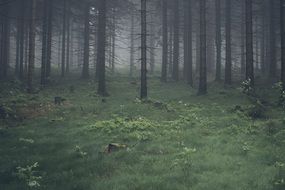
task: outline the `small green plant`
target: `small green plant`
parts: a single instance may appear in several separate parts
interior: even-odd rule
[[[273,88],[278,90],[280,94],[278,102],[278,104],[284,108],[285,108],[285,95],[284,84],[281,82],[277,82],[279,83],[274,84]]]
[[[31,144],[35,143],[34,142],[34,140],[32,139],[19,138],[19,141]]]
[[[252,82],[250,78],[248,78],[248,79],[242,82],[241,87],[243,93],[247,95],[253,95],[254,91],[254,89],[252,87]]]
[[[40,180],[43,178],[39,175],[36,174],[38,173],[34,170],[39,167],[39,166],[38,162],[37,162],[30,166],[22,167],[18,166],[16,169],[17,169],[16,175],[20,180],[24,180],[29,187],[31,188],[35,188],[40,187]]]
[[[184,168],[188,168],[192,166],[192,158],[193,154],[197,152],[196,148],[190,148],[184,147],[183,151],[181,153],[177,154],[177,158],[174,161],[172,165],[174,167],[180,166]]]
[[[242,148],[243,152],[246,154],[248,154],[249,150],[250,152],[250,147],[247,142],[244,142]]]
[[[87,156],[87,152],[84,152],[80,146],[78,145],[76,145],[75,148],[75,152],[78,156],[83,157]]]
[[[283,175],[285,164],[282,162],[277,162],[275,163],[275,167],[276,167],[278,171],[277,180],[275,180],[274,184],[278,186],[282,186],[285,185],[285,181],[283,177],[284,177]]]
[[[254,101],[253,105],[248,106],[246,110],[248,116],[254,119],[264,118],[265,117],[266,107],[262,104],[260,100],[258,100],[258,99]]]

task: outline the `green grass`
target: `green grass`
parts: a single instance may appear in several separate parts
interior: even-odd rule
[[[111,78],[108,84],[108,89],[111,96],[104,101],[96,95],[96,84],[91,81],[78,81],[68,85],[64,81],[59,84],[47,88],[34,95],[29,95],[18,89],[18,85],[9,83],[1,85],[1,102],[7,107],[17,110],[16,115],[20,118],[25,111],[27,119],[1,121],[0,134],[0,189],[7,190],[43,189],[54,190],[151,190],[223,190],[278,190],[285,189],[285,185],[281,183],[285,176],[285,169],[282,165],[285,161],[285,113],[282,109],[275,106],[275,100],[279,96],[275,90],[268,90],[259,88],[257,92],[270,103],[265,110],[264,117],[255,120],[247,115],[247,110],[253,106],[252,102],[236,88],[224,89],[222,85],[214,83],[210,85],[209,93],[205,96],[196,96],[196,90],[182,83],[161,84],[158,79],[152,79],[149,83],[150,102],[141,102],[137,99],[138,93],[138,86],[131,84],[126,77]],[[103,152],[109,143],[119,143],[128,145],[128,148],[113,152],[109,154]],[[19,177],[18,167],[25,168],[37,162],[39,165],[23,178]],[[29,187],[27,183],[34,176],[42,176],[38,181],[41,187]],[[62,106],[53,106],[53,99],[56,95],[67,99]],[[76,91],[70,94],[69,89],[72,84]],[[242,107],[242,111],[235,110],[236,105]],[[163,106],[156,106],[157,101]]]

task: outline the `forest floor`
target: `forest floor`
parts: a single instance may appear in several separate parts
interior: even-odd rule
[[[285,111],[275,104],[278,97],[278,92],[270,87],[258,88],[257,93],[263,100],[255,102],[241,92],[238,85],[225,90],[222,85],[215,83],[210,84],[208,96],[197,96],[195,90],[182,83],[161,84],[158,79],[152,79],[149,83],[149,100],[143,102],[138,99],[138,85],[124,77],[116,77],[107,82],[110,97],[102,98],[96,95],[96,84],[91,81],[64,82],[45,89],[36,94],[29,95],[21,90],[18,84],[12,83],[1,84],[1,104],[0,115],[6,114],[0,125],[0,190],[46,189],[51,190],[192,190],[262,190],[285,189],[285,116]],[[59,96],[65,99],[61,105],[54,105],[54,98]]]

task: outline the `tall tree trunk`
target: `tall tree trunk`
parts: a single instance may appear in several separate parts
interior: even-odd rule
[[[20,61],[19,57],[20,59],[20,38],[21,32],[20,30],[22,21],[21,18],[22,20],[21,15],[22,17],[21,12],[22,7],[20,6],[20,2],[18,2],[17,13],[18,11],[17,22],[16,20],[17,24],[16,39],[16,57],[15,70],[15,74],[19,79],[19,73]]]
[[[147,98],[148,93],[147,92],[147,36],[147,32],[146,13],[146,0],[141,0],[141,90],[140,95],[141,99],[143,99]]]
[[[22,80],[24,76],[24,45],[25,29],[25,21],[22,20],[21,24],[20,25],[20,40],[19,38],[20,42],[18,43],[20,43],[19,58],[19,78]],[[25,17],[25,13],[26,5],[24,1],[21,1],[21,18],[24,18]]]
[[[246,0],[246,80],[250,80],[250,84],[253,88],[254,84],[254,69],[253,50],[253,37],[252,12],[252,0]]]
[[[32,93],[33,91],[33,79],[35,63],[35,18],[36,4],[36,0],[29,0],[31,1],[30,18],[29,29],[30,27],[29,38],[29,56],[28,73],[28,86],[27,84],[28,89],[27,89],[29,93]]]
[[[51,62],[52,50],[51,52],[52,46],[52,29],[53,11],[53,0],[48,0],[48,17],[47,38],[47,49],[46,66],[46,77],[48,81],[50,79],[51,71]]]
[[[173,24],[171,24],[169,28],[170,31],[169,32],[170,39],[169,40],[169,66],[168,64],[169,68],[169,74],[171,74],[172,76],[173,70]]]
[[[66,42],[67,43],[66,46],[67,47],[66,50],[66,73],[69,74],[70,70],[70,18],[71,6],[69,1],[67,4],[66,22],[66,31],[67,35]]]
[[[192,8],[192,4],[191,0],[184,0],[184,43],[184,78],[190,86],[193,86],[193,68],[192,49]]]
[[[221,32],[221,0],[216,0],[215,4],[216,6],[216,79],[214,80],[219,81],[221,80],[221,56],[222,48],[221,50],[222,45]]]
[[[52,32],[52,0],[44,0],[43,9],[44,9],[43,18],[42,40],[42,54],[41,73],[41,85],[45,86],[50,76],[51,66],[51,60]]]
[[[132,11],[131,16],[131,27],[130,42],[131,43],[130,46],[131,44],[130,49],[130,77],[133,77],[134,67],[135,66],[134,59],[135,49],[134,45],[135,39],[135,18],[134,11]]]
[[[106,1],[104,0],[100,0],[99,3],[99,17],[98,36],[98,46],[97,51],[98,49],[97,57],[98,71],[98,94],[102,96],[106,96],[108,95],[106,89],[105,70],[105,61],[106,37]]]
[[[285,10],[284,0],[280,0],[280,21],[281,43],[281,79],[283,90],[284,92],[285,88],[285,28],[284,30],[285,23],[284,25],[285,19]]]
[[[225,85],[231,85],[232,81],[232,66],[231,49],[231,0],[227,0],[226,3],[226,56],[225,73]]]
[[[42,53],[41,70],[41,85],[45,86],[46,84],[46,75],[47,51],[47,36],[48,18],[48,0],[44,0],[43,3],[43,10],[44,8],[42,19],[43,17],[43,22],[42,27],[43,25],[42,32]]]
[[[2,39],[0,46],[1,44],[1,61],[0,66],[1,64],[0,73],[0,79],[6,79],[6,78],[8,74],[9,61],[10,47],[10,23],[9,18],[5,17],[2,16],[2,21],[1,19],[2,25],[2,30],[1,41]],[[2,6],[3,10],[3,14],[8,15],[9,15],[10,4],[6,4]]]
[[[246,7],[245,6],[245,0],[244,0],[242,1],[241,2],[241,40],[240,38],[241,47],[240,45],[241,50],[240,48],[241,54],[241,58],[240,62],[241,60],[240,66],[241,64],[241,75],[244,76],[244,74],[246,71],[246,66],[245,45],[246,47],[245,43],[246,39],[245,41],[245,32],[246,34],[245,25],[245,13],[246,15],[245,11]]]
[[[67,8],[66,3],[67,5],[66,1],[68,0],[64,0],[63,3],[63,20],[62,37],[62,42],[61,40],[62,45],[61,56],[62,56],[61,65],[61,77],[64,77],[65,76],[66,64],[66,51],[65,53],[66,49],[66,13],[67,11],[66,6]]]
[[[275,17],[275,1],[271,0],[270,1],[270,30],[269,39],[270,47],[269,51],[270,57],[269,74],[269,76],[270,80],[274,80],[276,77],[277,64],[276,55],[276,34]]]
[[[112,48],[111,52],[112,50],[111,57],[111,70],[113,74],[115,71],[115,60],[116,54],[115,50],[116,42],[116,20],[115,13],[115,9],[112,11],[114,11],[112,17],[113,15],[112,21],[113,19],[112,32]]]
[[[29,54],[29,28],[28,23],[27,21],[27,26],[25,28],[25,50],[24,54],[25,58],[23,59],[25,59],[24,63],[25,61],[24,68],[24,73],[25,77],[24,78],[28,77],[27,76],[28,70]]]
[[[150,26],[150,35],[151,33],[150,38],[150,55],[149,53],[150,57],[150,74],[153,74],[154,73],[155,65],[155,30],[153,22]],[[151,18],[149,19],[153,20],[153,16],[151,13]]]
[[[261,38],[261,54],[260,56],[261,71],[263,75],[266,73],[265,58],[266,58],[265,54],[266,50],[265,52],[266,46],[265,48],[266,42],[265,44],[266,38],[265,40],[266,32],[266,10],[267,6],[266,5],[266,1],[264,0],[262,3],[262,13],[263,11],[262,18],[262,27],[261,25],[262,30],[260,31],[262,31]]]
[[[167,80],[167,75],[168,57],[168,14],[168,5],[167,0],[162,0],[162,16],[163,30],[162,28],[163,41],[162,64],[161,81],[164,82],[168,81]]]
[[[200,0],[200,75],[199,86],[198,95],[203,95],[207,93],[207,69],[206,52],[207,48],[206,47],[206,0]]]
[[[89,25],[90,19],[90,5],[91,4],[87,3],[85,9],[85,23],[84,40],[84,55],[83,59],[84,59],[83,63],[82,78],[84,79],[88,79],[89,77],[89,58],[90,52],[89,54],[90,30],[90,23]]]
[[[172,76],[173,80],[178,81],[179,79],[179,36],[179,25],[180,21],[179,16],[179,1],[177,0],[175,1],[174,2],[174,21],[173,25],[174,33],[174,39],[173,56],[173,71]]]

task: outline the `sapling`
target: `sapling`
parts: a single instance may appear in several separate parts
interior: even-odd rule
[[[278,90],[280,94],[278,104],[284,108],[285,108],[285,90],[283,88],[283,83],[281,82],[279,82],[277,83],[272,87]]]
[[[75,152],[78,156],[83,157],[87,156],[87,152],[84,152],[80,146],[78,145],[76,145],[75,148]]]
[[[246,156],[250,150],[250,149],[249,145],[245,142],[244,142],[242,147],[243,151],[245,154]]]
[[[38,173],[34,170],[39,167],[39,166],[38,162],[37,162],[30,166],[22,167],[19,166],[15,169],[17,169],[16,175],[20,180],[24,180],[29,187],[31,188],[35,188],[40,187],[40,180],[43,178],[40,176],[35,174]]]

